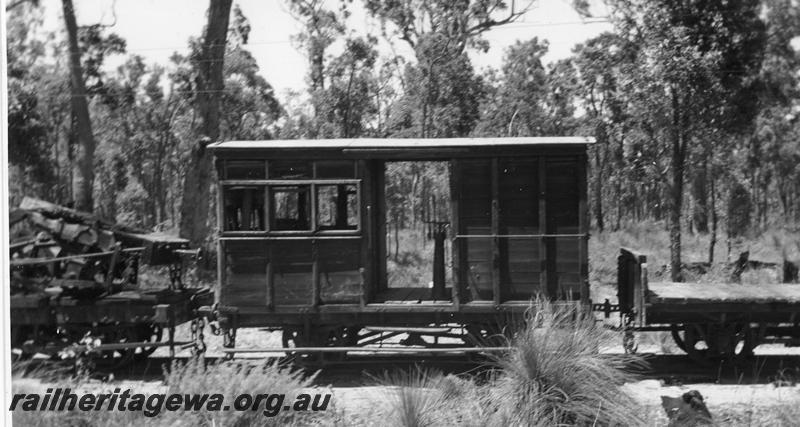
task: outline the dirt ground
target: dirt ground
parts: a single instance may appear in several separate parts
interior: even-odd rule
[[[639,381],[625,384],[621,390],[645,407],[651,425],[665,425],[668,421],[661,406],[661,396],[677,397],[690,390],[697,390],[703,395],[710,412],[721,424],[759,425],[781,407],[800,406],[800,386],[787,383],[781,384],[769,379],[775,374],[775,370],[748,377],[747,383],[740,384],[714,380],[714,373],[708,375],[709,379],[696,381],[669,381],[663,373],[653,376],[662,378],[646,377]],[[347,425],[383,425],[389,410],[386,401],[392,398],[392,388],[371,384],[370,378],[347,381],[318,384],[322,390],[330,390],[333,394],[332,403],[336,418],[347,421]],[[104,392],[118,387],[144,393],[162,392],[166,386],[155,375],[146,380],[124,379],[103,382],[94,380],[78,385],[86,391]],[[248,347],[281,347],[280,333],[255,329],[240,329],[237,339],[237,346]],[[679,368],[681,359],[680,352],[664,335],[639,337],[639,351],[653,355],[675,354]],[[15,392],[41,391],[55,385],[35,378],[15,378],[13,382]],[[757,348],[756,355],[768,357],[773,355],[800,356],[800,349],[771,345]],[[209,349],[207,356],[220,357],[221,337],[206,332],[206,339]],[[177,332],[178,339],[188,338],[189,332],[188,325],[181,325]],[[280,354],[248,354],[236,358],[258,358],[276,356]],[[622,352],[621,345],[610,343],[604,352]],[[154,353],[154,357],[164,357],[168,355],[167,350],[163,348]],[[189,352],[178,353],[178,357],[189,357]],[[362,376],[356,370],[353,375]]]

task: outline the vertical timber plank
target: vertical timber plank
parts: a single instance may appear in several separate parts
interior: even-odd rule
[[[218,285],[215,289],[215,302],[219,305],[221,298],[221,290],[225,283],[225,263],[226,259],[224,249],[223,242],[220,238],[224,227],[225,218],[224,217],[223,186],[218,183],[222,180],[219,179],[225,165],[222,160],[217,159],[215,163],[217,174],[217,204],[216,208],[217,216],[216,244],[217,254],[217,275]]]
[[[317,198],[316,189],[316,185],[312,183],[309,188],[310,193],[307,200],[310,205],[310,229],[314,232],[318,231],[317,219],[317,215],[316,208],[317,203],[316,196]]]
[[[268,243],[267,254],[267,259],[265,275],[266,275],[266,305],[268,310],[274,310],[274,282],[273,269],[272,248],[271,243]]]
[[[319,305],[320,297],[319,263],[318,245],[316,239],[311,239],[312,252],[312,285],[311,306],[316,309]]]
[[[269,186],[264,186],[264,204],[263,213],[264,231],[270,231],[272,215],[271,206],[270,190]],[[269,180],[269,167],[270,161],[265,161],[265,177]]]
[[[541,154],[538,159],[539,203],[539,234],[547,234],[546,183],[546,158]],[[547,251],[546,238],[543,237],[539,239],[540,284],[540,288],[546,293],[548,292]]]
[[[375,200],[374,208],[376,212],[376,234],[375,241],[378,246],[375,260],[377,273],[376,281],[373,289],[381,290],[386,290],[387,286],[386,256],[387,252],[386,243],[386,222],[385,199],[385,162],[381,161],[376,161],[374,165],[374,181],[376,186],[375,191],[376,196]]]
[[[375,202],[374,197],[374,180],[371,166],[366,160],[358,160],[356,169],[357,177],[362,180],[362,187],[359,194],[360,214],[359,225],[362,231],[361,248],[361,276],[362,284],[361,289],[360,304],[362,308],[371,300],[370,286],[375,283],[374,277],[375,273],[374,247],[374,238],[375,234],[374,225],[374,221],[372,217]]]
[[[499,239],[497,236],[499,233],[499,163],[496,157],[491,160],[491,191],[492,195],[491,214],[492,254],[492,278],[493,300],[496,305],[499,305],[502,300],[501,296],[500,263]]]
[[[451,241],[452,267],[453,284],[452,287],[452,302],[456,311],[459,310],[461,299],[460,297],[462,286],[464,282],[462,270],[462,259],[461,252],[462,242],[457,237],[460,232],[460,228],[458,219],[460,214],[458,201],[461,197],[460,191],[461,187],[461,172],[460,161],[453,158],[450,162],[450,184],[451,206],[450,231],[452,236]]]
[[[576,158],[578,173],[577,179],[579,203],[579,233],[585,237],[580,237],[578,242],[579,274],[581,279],[580,284],[580,299],[582,303],[588,304],[590,296],[588,277],[588,226],[589,216],[587,198],[587,169],[586,171],[587,160],[586,153],[580,155]]]

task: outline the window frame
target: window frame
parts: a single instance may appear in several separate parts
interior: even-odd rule
[[[270,185],[265,185],[266,195],[265,194],[266,216],[266,231],[270,231],[274,233],[279,233],[288,231],[297,232],[312,232],[316,226],[312,218],[315,211],[313,204],[313,186],[308,184],[288,184],[276,185],[272,184]],[[308,215],[308,228],[296,230],[286,229],[273,229],[278,219],[276,210],[274,205],[274,198],[277,192],[291,193],[293,192],[299,195],[297,202],[299,207],[300,201],[300,194],[305,193],[306,202],[308,205],[306,215]]]
[[[350,232],[360,233],[361,227],[361,201],[360,180],[353,180],[359,182],[338,182],[335,184],[328,184],[319,180],[315,180],[316,182],[311,186],[312,212],[314,217],[312,220],[312,227],[317,233],[324,234],[338,234]],[[356,221],[355,228],[349,228],[341,229],[331,228],[321,229],[319,221],[319,187],[327,187],[325,186],[335,187],[340,185],[353,186],[356,192],[356,214],[355,219]],[[336,178],[331,180],[338,181]]]
[[[269,194],[265,192],[266,188],[265,185],[257,184],[252,180],[232,180],[228,181],[220,181],[218,202],[221,206],[218,207],[218,215],[222,215],[218,220],[219,231],[224,234],[237,235],[245,235],[262,234],[269,230],[269,214],[266,210],[269,206],[269,202],[267,198]],[[262,208],[262,216],[261,220],[264,226],[264,230],[226,230],[227,218],[227,213],[224,205],[226,194],[223,190],[223,187],[227,188],[236,187],[256,187],[255,192],[261,191],[264,198],[264,205]],[[250,184],[238,184],[238,183],[248,182]],[[227,182],[224,186],[222,182]]]
[[[361,236],[363,228],[363,218],[362,179],[357,178],[358,162],[354,161],[354,178],[316,178],[316,167],[317,161],[312,161],[313,178],[293,179],[222,179],[218,180],[219,201],[223,201],[228,188],[238,186],[255,186],[260,188],[264,195],[264,217],[265,230],[225,230],[226,218],[224,209],[218,209],[219,236],[261,236],[265,237],[276,236],[295,236],[299,237],[328,236]],[[317,216],[318,204],[317,196],[318,186],[329,186],[332,185],[353,185],[356,190],[356,229],[320,229]],[[272,229],[274,218],[272,210],[272,187],[290,187],[292,186],[305,186],[309,187],[310,211],[310,228],[306,230],[276,230]],[[269,159],[265,159],[266,176],[269,177]],[[222,167],[227,168],[227,164]]]

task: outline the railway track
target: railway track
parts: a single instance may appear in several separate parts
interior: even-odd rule
[[[421,369],[434,370],[442,373],[476,378],[480,380],[495,367],[487,355],[458,355],[380,354],[376,355],[350,355],[340,360],[331,360],[320,363],[298,362],[284,356],[256,357],[237,356],[232,362],[253,365],[269,362],[283,363],[303,369],[310,374],[318,372],[315,382],[320,385],[331,385],[339,387],[360,386],[373,383],[388,373]],[[743,362],[706,367],[695,364],[685,355],[669,354],[642,354],[648,366],[645,370],[631,367],[640,379],[656,379],[667,385],[706,383],[729,384],[750,384],[784,382],[800,382],[800,355],[788,354],[773,354],[755,357]],[[163,379],[164,368],[169,366],[173,361],[184,362],[191,360],[191,356],[181,356],[174,358],[152,356],[146,359],[118,369],[99,371],[92,374],[92,378],[103,380],[158,381]],[[39,377],[67,378],[74,373],[73,364],[66,361],[55,361],[47,359],[31,359],[16,365],[16,373]],[[229,363],[224,355],[211,355],[204,358],[206,364]]]

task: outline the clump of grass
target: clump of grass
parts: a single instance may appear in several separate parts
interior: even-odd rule
[[[377,380],[386,387],[386,396],[389,406],[386,422],[391,426],[418,427],[441,425],[445,421],[444,414],[445,395],[440,388],[444,384],[442,375],[437,372],[418,368],[407,371],[401,371],[393,373],[386,373],[383,378]]]
[[[713,425],[718,426],[746,427],[755,426],[766,426],[787,427],[796,426],[800,417],[800,407],[794,402],[788,401],[769,405],[761,406],[753,405],[743,408],[722,407],[714,412]]]
[[[645,365],[637,356],[599,353],[599,349],[612,339],[613,334],[597,326],[593,319],[574,306],[556,305],[544,300],[537,300],[533,304],[527,321],[510,342],[511,350],[496,359],[496,369],[486,382],[479,385],[472,381],[419,370],[386,376],[381,383],[388,386],[389,424],[402,426],[457,425],[524,425],[539,426],[562,425],[640,425],[645,423],[642,409],[619,388],[623,383],[634,380],[635,376],[630,370]]]
[[[284,394],[287,404],[292,404],[294,398],[303,389],[311,386],[315,376],[307,376],[301,371],[273,362],[255,365],[232,363],[215,363],[207,366],[196,359],[192,359],[188,364],[173,364],[169,372],[165,373],[165,382],[167,386],[167,393],[193,394],[216,393],[224,395],[225,402],[233,402],[236,396],[242,393],[254,394]],[[175,414],[187,425],[232,426],[242,426],[256,424],[265,426],[304,425],[311,414],[303,412],[287,411],[282,410],[270,418],[264,415],[264,403],[255,411],[237,411],[233,410],[213,411],[193,411]]]
[[[609,332],[597,326],[592,317],[581,312],[573,306],[556,305],[544,300],[534,301],[526,326],[514,336],[511,352],[496,359],[502,372],[493,383],[489,398],[497,409],[494,423],[510,425],[573,425],[577,424],[614,425],[637,425],[643,423],[636,404],[617,387],[636,378],[629,368],[643,365],[643,360],[631,355],[602,354],[598,351],[608,340]]]
[[[447,423],[463,426],[484,426],[489,425],[496,408],[489,399],[489,392],[491,388],[491,384],[478,385],[473,379],[464,379],[453,375],[449,375],[440,379],[439,385],[442,395],[444,410],[447,415]]]

